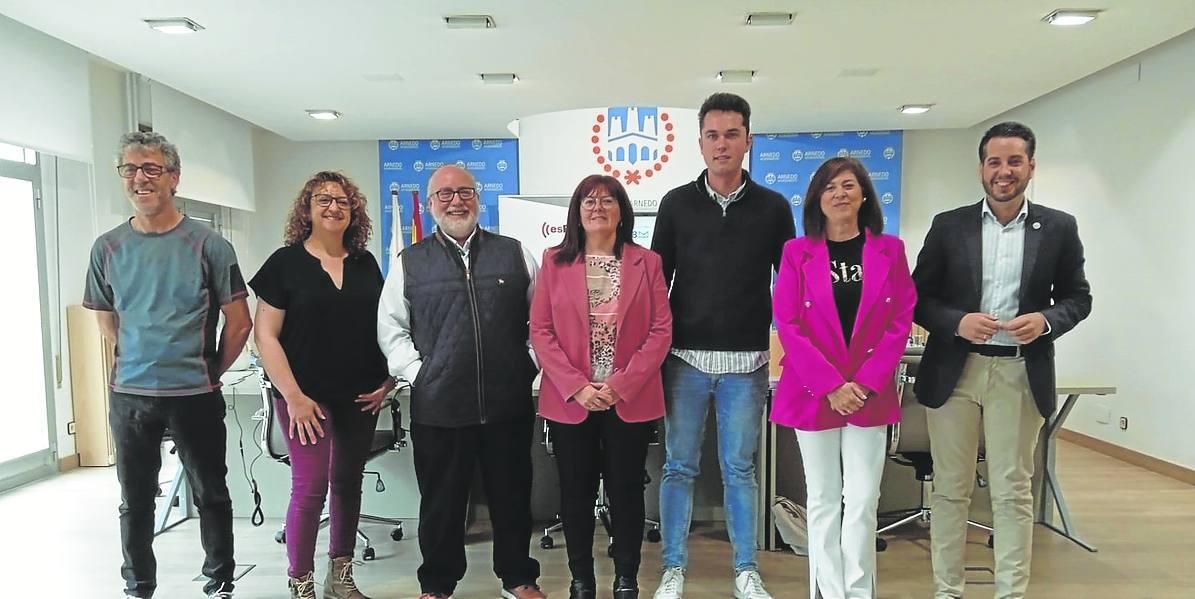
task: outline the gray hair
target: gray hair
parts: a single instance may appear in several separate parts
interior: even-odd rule
[[[478,183],[476,177],[464,167],[456,163],[449,163],[438,167],[429,177],[426,188],[427,200],[428,204],[432,201],[434,191],[432,187],[432,182],[438,173],[445,169],[451,168],[458,169],[465,173],[470,179],[474,188],[478,188]]]
[[[131,149],[159,149],[163,155],[165,166],[169,171],[179,171],[181,164],[177,147],[159,133],[153,132],[143,132],[137,131],[124,134],[120,139],[120,146],[117,161],[121,160],[125,152]]]

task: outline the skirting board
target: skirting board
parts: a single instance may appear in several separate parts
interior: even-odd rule
[[[57,463],[59,473],[79,468],[80,466],[80,462],[79,455],[76,453],[60,458]]]
[[[1188,484],[1195,485],[1195,470],[1190,469],[1158,458],[1141,453],[1077,432],[1067,429],[1061,429],[1057,434],[1058,438],[1092,450],[1105,455]]]

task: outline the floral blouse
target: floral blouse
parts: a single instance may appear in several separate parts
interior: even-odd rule
[[[612,374],[616,333],[616,317],[620,292],[620,283],[621,261],[616,256],[586,255],[586,278],[587,282],[590,332],[591,370],[590,376],[592,382],[602,382]]]

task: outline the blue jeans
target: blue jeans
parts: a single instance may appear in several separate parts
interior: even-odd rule
[[[660,489],[660,505],[663,567],[687,567],[687,540],[692,514],[694,480],[698,475],[707,414],[712,400],[717,418],[719,459],[724,490],[724,508],[736,572],[757,569],[755,554],[758,485],[756,481],[754,455],[757,451],[762,415],[766,399],[768,381],[767,366],[746,374],[711,374],[703,372],[671,354],[664,363],[663,371],[666,406],[666,459]]]

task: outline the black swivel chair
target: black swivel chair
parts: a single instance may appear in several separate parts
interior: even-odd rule
[[[274,460],[290,466],[286,436],[275,413],[274,407],[273,386],[263,368],[256,367],[260,379],[264,418],[260,442],[263,449]],[[383,408],[389,408],[390,426],[375,430],[372,443],[367,457],[366,464],[392,451],[399,451],[407,445],[406,432],[401,426],[401,412],[398,399],[398,392],[405,387],[400,387],[383,403]],[[395,542],[401,540],[404,536],[402,520],[394,518],[388,518],[362,513],[359,520],[393,525],[390,535]],[[367,561],[373,560],[376,554],[368,536],[358,529],[356,534],[364,543],[362,558]],[[364,470],[364,474],[376,477],[375,490],[380,493],[386,490],[379,471]],[[286,532],[284,527],[275,534],[276,543],[285,544]],[[329,523],[329,515],[325,512],[320,521],[321,528]]]
[[[886,540],[878,536],[909,523],[916,522],[923,527],[928,526],[931,516],[930,502],[928,498],[933,480],[933,462],[930,451],[930,442],[926,417],[926,409],[916,398],[913,388],[921,358],[920,352],[910,352],[903,357],[897,372],[897,384],[901,405],[901,419],[899,423],[890,426],[888,430],[888,456],[895,463],[913,468],[915,478],[920,482],[920,504],[914,508],[880,515],[884,518],[897,518],[894,522],[877,530],[877,551],[884,551],[887,547]],[[968,524],[990,532],[993,528],[968,519]],[[982,431],[977,461],[984,462]],[[977,472],[976,476],[979,487],[987,487],[987,480]],[[988,547],[992,547],[992,538],[989,534]]]
[[[609,539],[607,547],[607,555],[612,557],[613,544],[612,525],[610,515],[611,511],[604,488],[604,477],[599,482],[598,493],[594,508],[594,517],[600,521]],[[540,540],[540,548],[545,549],[552,549],[555,543],[552,533],[563,530],[563,523],[558,515],[548,527],[544,529],[544,533]],[[658,543],[661,539],[660,524],[657,520],[645,519],[645,540],[651,543]],[[548,422],[545,418],[542,422],[543,439],[541,443],[550,457],[555,458],[555,453]],[[649,445],[659,445],[660,441],[658,423],[653,421]],[[644,486],[651,482],[650,476],[644,471]]]

